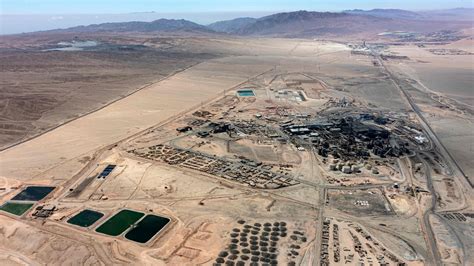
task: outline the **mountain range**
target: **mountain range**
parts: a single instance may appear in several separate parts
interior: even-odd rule
[[[94,24],[86,26],[80,26],[64,29],[66,30],[52,30],[55,31],[86,32],[167,32],[188,31],[192,31],[213,32],[213,30],[207,27],[187,20],[181,19],[160,19],[150,22],[141,22],[137,21],[127,22],[105,23],[99,24]]]
[[[238,18],[230,20],[222,21],[220,21],[207,25],[207,27],[217,32],[220,32],[231,33],[239,31],[239,29],[243,28],[257,21],[257,18],[244,17],[242,18]]]
[[[96,24],[85,26],[80,26],[52,31],[81,33],[102,32],[179,32],[203,34],[228,34],[244,36],[306,37],[365,35],[367,36],[390,31],[430,32],[451,30],[455,31],[473,27],[474,9],[470,8],[460,8],[456,9],[418,12],[397,9],[349,10],[341,12],[324,12],[300,11],[279,13],[259,18],[242,17],[230,20],[216,22],[208,25],[202,25],[182,19],[160,19],[150,22],[137,22],[139,21]]]

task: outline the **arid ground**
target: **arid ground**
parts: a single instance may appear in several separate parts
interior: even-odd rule
[[[467,40],[430,46],[379,44],[319,40],[213,36],[200,37],[135,35],[50,33],[45,35],[9,36],[0,42],[0,176],[0,262],[4,265],[132,264],[159,265],[222,265],[226,262],[245,266],[253,262],[290,265],[356,265],[386,264],[431,265],[436,261],[454,265],[473,263],[473,197],[471,183],[474,177],[473,78],[472,54]],[[142,243],[130,239],[129,233],[138,228],[143,220],[133,222],[115,236],[100,230],[120,210],[133,210],[149,216],[157,215],[170,220],[163,229]],[[372,147],[380,144],[360,136],[336,139],[330,145],[321,140],[329,132],[337,134],[354,121],[360,121],[360,134],[379,134],[377,142],[389,134],[394,138],[382,144],[392,147],[381,152]],[[87,208],[103,214],[93,225],[81,227],[70,223],[70,219]],[[18,193],[31,186],[53,186],[52,192],[39,200],[19,199]],[[56,44],[73,40],[94,41],[94,45],[83,50],[55,50]],[[365,154],[324,154],[326,149],[338,149],[347,150],[354,146],[369,151]],[[24,212],[10,209],[8,205],[31,204]],[[341,120],[340,127],[320,130]],[[311,126],[319,132],[304,133]]]

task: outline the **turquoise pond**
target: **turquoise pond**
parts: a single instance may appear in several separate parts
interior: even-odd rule
[[[238,90],[237,92],[238,96],[243,97],[248,97],[255,96],[255,94],[253,90],[249,89],[244,89],[246,90]]]

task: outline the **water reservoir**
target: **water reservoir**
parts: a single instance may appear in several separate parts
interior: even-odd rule
[[[1,206],[0,205],[0,210],[19,216],[23,215],[26,211],[28,211],[33,205],[33,203],[20,203],[10,202],[6,202],[6,203]]]
[[[146,243],[152,238],[170,222],[169,218],[153,215],[148,215],[135,225],[130,231],[125,234],[125,238],[134,241],[141,243]]]
[[[86,209],[77,214],[73,217],[68,220],[67,223],[68,223],[76,225],[83,227],[88,227],[95,223],[97,221],[104,216],[104,214],[96,211]]]
[[[12,200],[25,201],[38,201],[44,198],[55,189],[55,187],[43,186],[29,186],[15,196]]]
[[[144,215],[143,213],[130,210],[122,210],[116,214],[101,225],[96,229],[97,232],[105,234],[112,236],[118,236],[136,222]]]
[[[238,96],[243,97],[250,97],[255,96],[255,94],[253,90],[249,89],[241,89],[243,90],[238,90],[237,92]]]

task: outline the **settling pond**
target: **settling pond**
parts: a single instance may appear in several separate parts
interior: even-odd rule
[[[38,201],[43,199],[44,198],[55,189],[55,187],[43,186],[29,186],[26,188],[14,197],[13,196],[12,200],[25,201]]]
[[[148,215],[139,222],[129,231],[125,234],[125,238],[137,242],[142,243],[146,243],[152,238],[160,231],[169,223],[170,219],[154,215]]]
[[[109,219],[97,228],[96,231],[100,233],[106,234],[112,236],[118,236],[126,230],[144,216],[144,213],[134,211],[130,210],[122,210],[116,214]]]
[[[105,215],[102,213],[91,210],[86,209],[77,214],[66,222],[72,224],[77,225],[83,227],[88,227],[92,225]]]
[[[0,210],[19,216],[23,215],[24,213],[30,209],[33,205],[33,203],[21,203],[11,202],[7,202],[1,206],[0,209]]]

